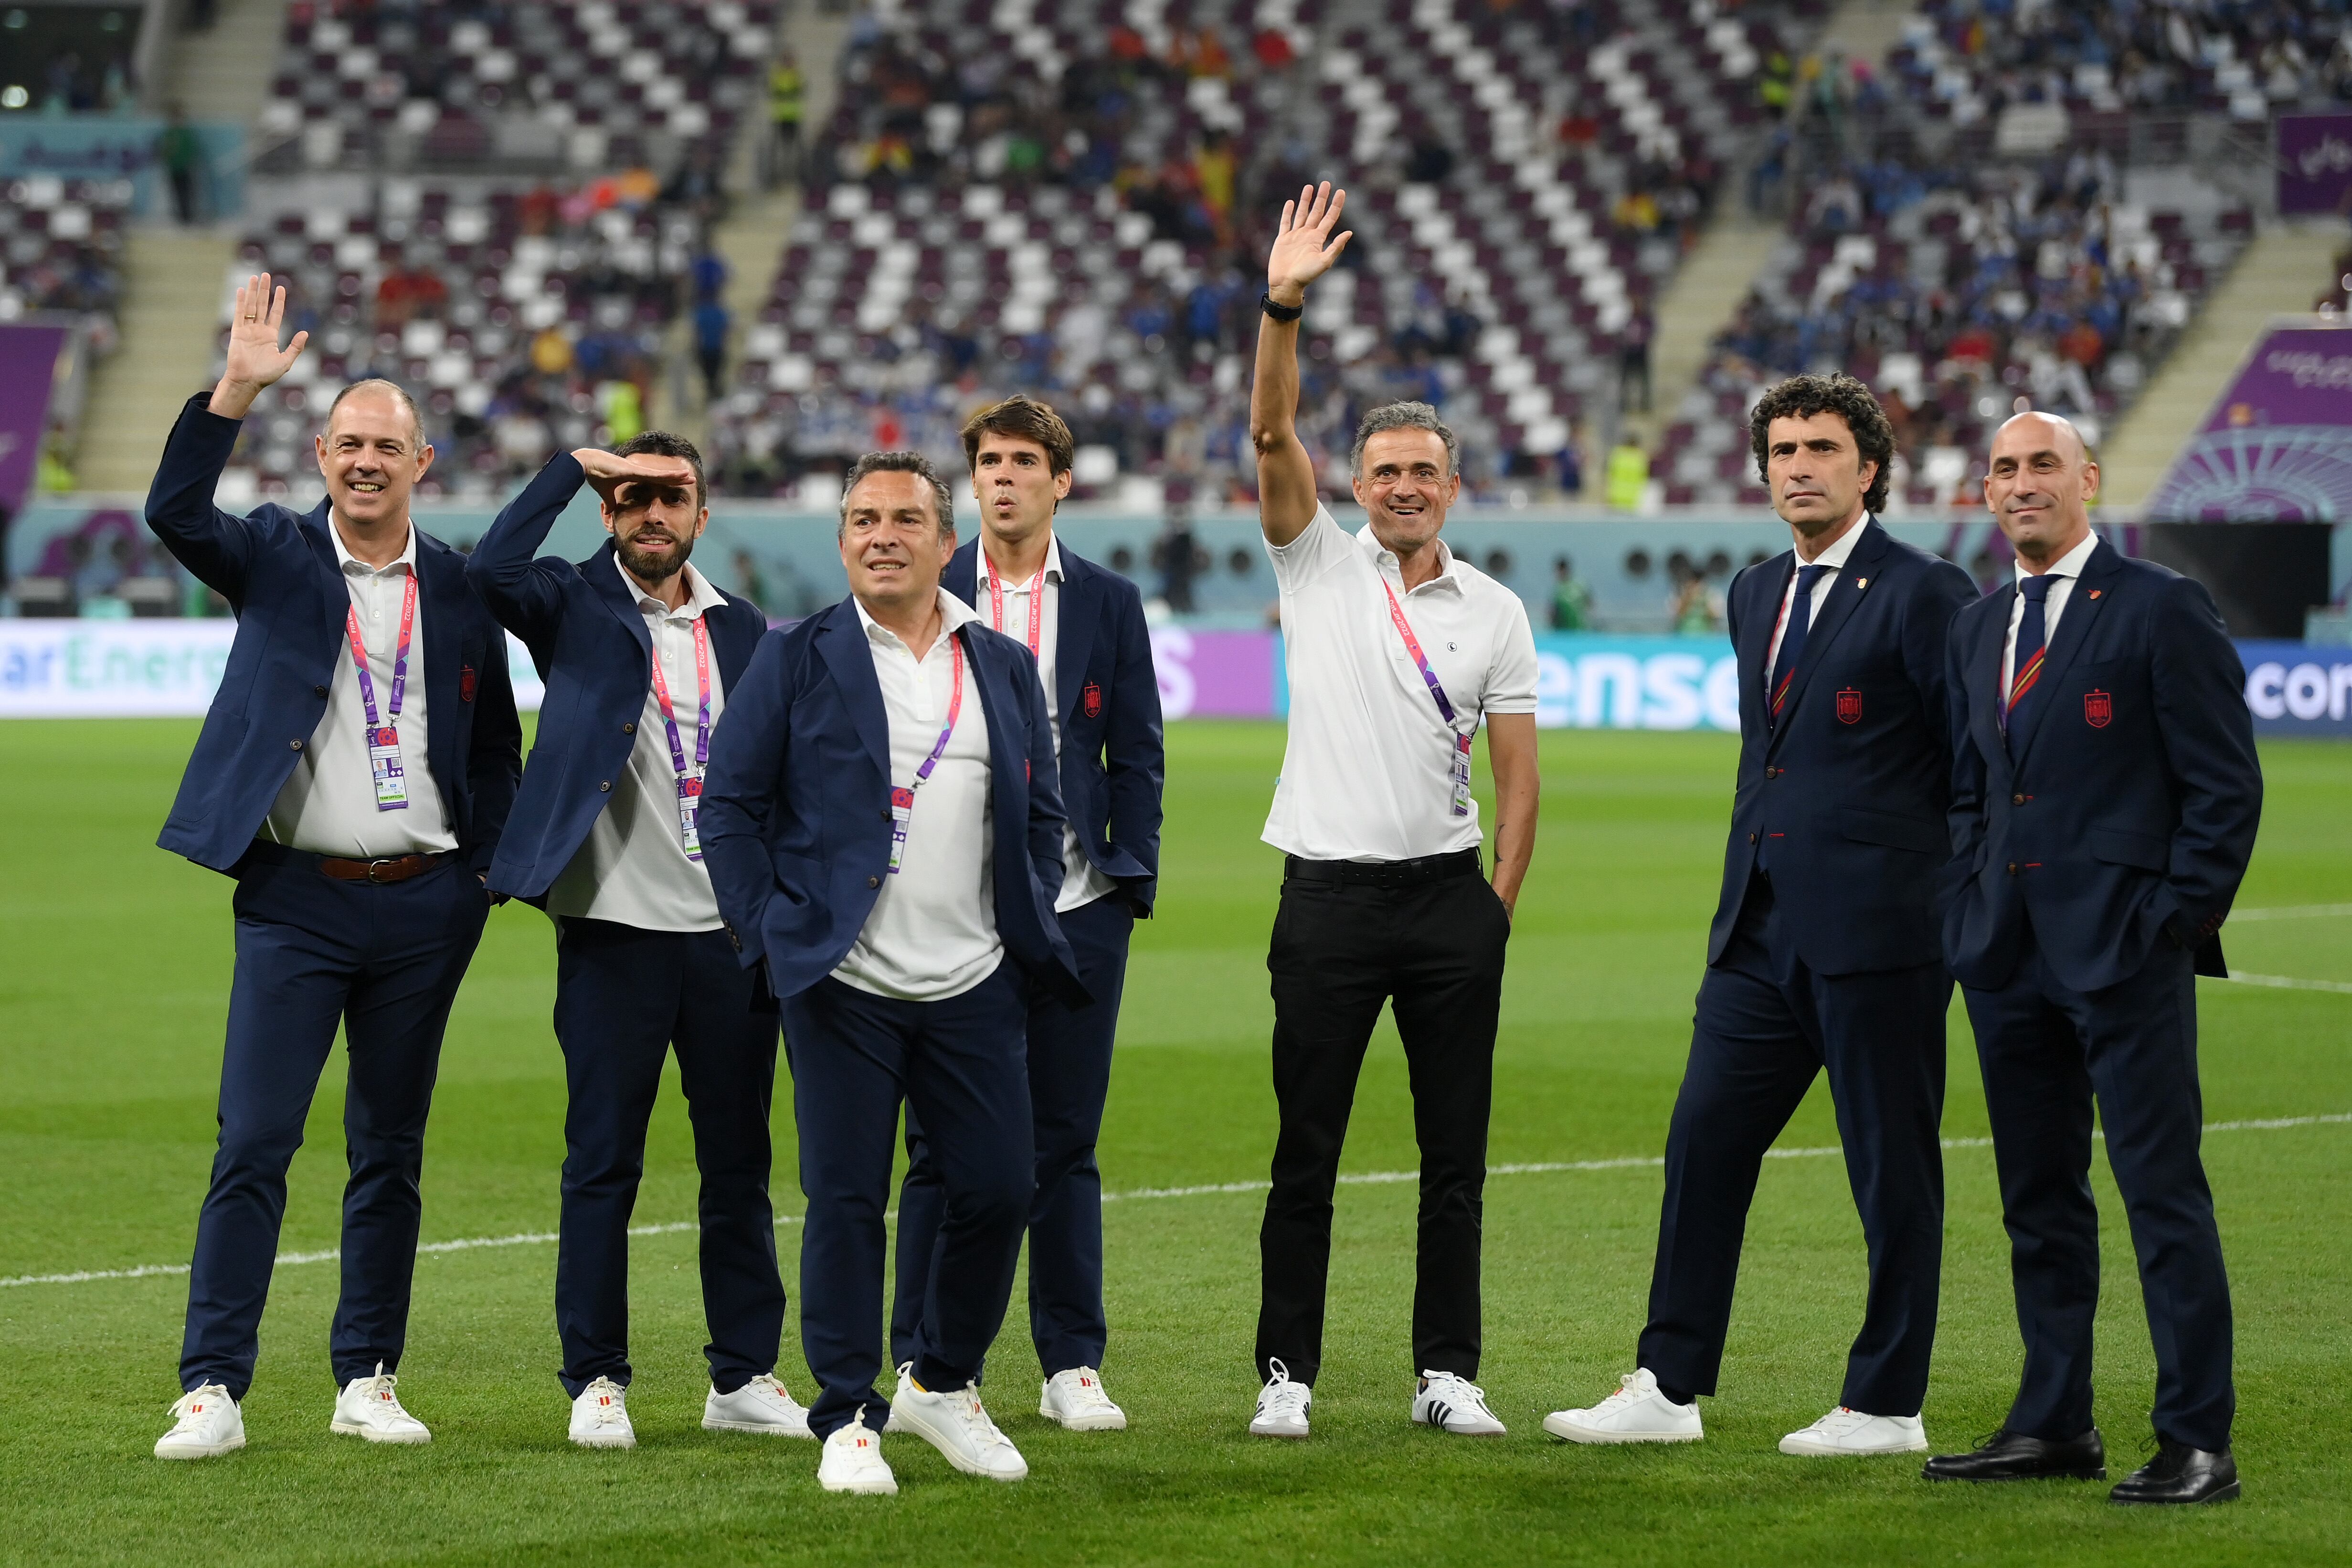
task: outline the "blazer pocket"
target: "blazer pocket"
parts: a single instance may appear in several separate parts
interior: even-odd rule
[[[1949,856],[1950,850],[1949,834],[1945,823],[1863,808],[1849,807],[1837,810],[1832,819],[1837,831],[1845,839],[1931,855]]]
[[[2157,836],[2121,829],[2094,828],[2088,832],[2088,846],[2093,856],[2100,861],[2144,869],[2160,875],[2169,870],[2169,841]]]

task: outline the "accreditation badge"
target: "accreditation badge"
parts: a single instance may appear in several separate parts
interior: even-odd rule
[[[900,873],[911,816],[914,791],[910,788],[894,786],[890,792],[890,813],[893,824],[891,848],[887,869],[889,875]]]
[[[1472,736],[1456,730],[1450,770],[1453,787],[1451,815],[1465,817],[1469,814],[1473,801],[1472,784]]]
[[[703,856],[698,829],[698,811],[703,791],[703,779],[698,775],[681,775],[677,778],[677,802],[683,847],[688,860],[700,861]]]
[[[369,754],[378,810],[405,809],[408,800],[397,728],[389,724],[370,729],[369,733]]]

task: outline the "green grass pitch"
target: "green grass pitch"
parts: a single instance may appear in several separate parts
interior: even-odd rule
[[[2315,1563],[2347,1552],[2352,1124],[2213,1132],[2205,1142],[2236,1292],[2243,1502],[2189,1514],[2115,1510],[2094,1487],[1930,1488],[1910,1460],[1791,1460],[1773,1444],[1832,1404],[1864,1290],[1862,1243],[1839,1161],[1816,1154],[1769,1163],[1753,1217],[1724,1382],[1696,1448],[1591,1450],[1547,1440],[1540,1416],[1613,1388],[1641,1323],[1660,1180],[1655,1165],[1496,1174],[1487,1186],[1485,1381],[1508,1438],[1454,1440],[1407,1424],[1412,1184],[1369,1182],[1341,1189],[1328,1352],[1308,1443],[1250,1440],[1257,1194],[1131,1197],[1107,1208],[1111,1387],[1134,1420],[1126,1435],[1065,1435],[1034,1415],[1035,1370],[1017,1313],[994,1357],[992,1407],[1034,1468],[1017,1488],[961,1478],[917,1440],[888,1445],[904,1489],[894,1501],[822,1495],[812,1445],[700,1432],[702,1331],[690,1234],[648,1235],[634,1245],[636,1452],[587,1453],[568,1447],[551,1304],[554,1248],[537,1242],[424,1257],[402,1392],[436,1433],[430,1447],[381,1451],[327,1433],[332,1263],[289,1263],[277,1275],[243,1454],[186,1466],[148,1457],[173,1396],[184,1275],[0,1287],[0,1562],[16,1563]],[[185,1264],[207,1166],[231,943],[227,883],[151,847],[195,731],[190,722],[0,724],[0,1278]],[[1682,1065],[1727,807],[1732,743],[1715,736],[1548,732],[1541,843],[1512,942],[1491,1152],[1496,1164],[1654,1159]],[[1265,949],[1279,870],[1256,837],[1281,752],[1276,726],[1195,722],[1172,729],[1161,917],[1139,930],[1101,1159],[1112,1192],[1260,1181],[1273,1140]],[[564,1089],[550,1025],[553,945],[546,921],[519,905],[496,912],[450,1026],[425,1176],[428,1241],[552,1230]],[[2216,1122],[2352,1113],[2352,994],[2203,982],[2205,1114]],[[1937,1447],[1963,1447],[2001,1419],[2020,1360],[1988,1150],[1948,1153],[1949,1228],[1940,1342],[1925,1418]],[[2352,747],[2266,747],[2270,805],[2242,910],[2352,904]],[[2119,1469],[2137,1462],[2153,1373],[2126,1235],[2102,1164],[2105,1251],[2098,1416]],[[2254,973],[2352,983],[2352,921],[2340,914],[2233,922],[2231,961]],[[295,1170],[283,1247],[293,1254],[336,1245],[341,1077],[331,1067]],[[1357,1174],[1415,1167],[1402,1059],[1385,1026],[1364,1075],[1347,1164]],[[657,1116],[638,1222],[692,1216],[692,1159],[674,1076]],[[1972,1048],[1956,1005],[1948,1138],[1985,1132]],[[1837,1141],[1820,1087],[1782,1139],[1794,1151]],[[789,1110],[778,1105],[778,1210],[798,1215]],[[812,1390],[789,1322],[780,1370],[803,1399]],[[798,1232],[779,1234],[793,1286]]]

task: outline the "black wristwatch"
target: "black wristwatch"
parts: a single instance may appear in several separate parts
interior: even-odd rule
[[[1303,304],[1296,307],[1281,305],[1271,299],[1270,291],[1262,292],[1260,305],[1264,314],[1275,321],[1282,322],[1295,322],[1302,318],[1304,311]]]

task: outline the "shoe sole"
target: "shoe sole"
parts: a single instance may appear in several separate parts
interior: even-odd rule
[[[1065,1417],[1048,1406],[1041,1404],[1039,1413],[1042,1417],[1073,1432],[1126,1430],[1128,1423],[1124,1414],[1106,1416],[1085,1416],[1073,1419]]]
[[[1558,1423],[1548,1417],[1543,1424],[1543,1431],[1558,1439],[1587,1445],[1611,1446],[1649,1443],[1654,1444],[1690,1443],[1702,1440],[1704,1432],[1667,1434],[1604,1432]]]
[[[1863,1458],[1927,1451],[1928,1447],[1924,1441],[1897,1447],[1857,1448],[1829,1446],[1798,1444],[1785,1437],[1778,1447],[1781,1454],[1794,1457]]]
[[[814,1434],[803,1424],[796,1428],[774,1424],[732,1421],[706,1417],[701,1422],[702,1429],[717,1432],[738,1432],[814,1440]]]
[[[958,1471],[979,1478],[1008,1483],[1027,1479],[1028,1469],[1024,1462],[1017,1474],[985,1469],[961,1456],[931,1435],[918,1419],[894,1411],[905,1432],[921,1438],[937,1451]]]
[[[591,1449],[634,1449],[637,1445],[634,1436],[620,1437],[587,1437],[573,1436],[569,1439],[574,1446]]]
[[[360,1436],[370,1442],[397,1446],[420,1446],[430,1443],[432,1439],[429,1431],[413,1435],[409,1434],[381,1435],[359,1424],[338,1421],[331,1423],[330,1430],[333,1435]]]
[[[865,1495],[895,1496],[898,1489],[895,1478],[877,1484],[870,1482],[849,1482],[845,1483],[824,1481],[820,1477],[820,1485],[825,1492],[836,1495]]]
[[[2239,1500],[2242,1483],[2234,1480],[2210,1496],[2191,1503],[2167,1500],[2141,1499],[2111,1496],[2109,1500],[2117,1506],[2131,1507],[2200,1506]]]
[[[1307,1429],[1263,1427],[1254,1422],[1248,1429],[1251,1436],[1262,1437],[1298,1440],[1303,1440],[1310,1435]]]
[[[1413,1423],[1452,1436],[1484,1438],[1499,1437],[1507,1435],[1507,1429],[1499,1426],[1491,1430],[1466,1430],[1449,1426],[1443,1423],[1416,1415],[1412,1418]]]
[[[1974,1485],[1992,1485],[2050,1480],[2078,1481],[2105,1481],[2109,1478],[2106,1469],[2103,1467],[2095,1469],[2043,1472],[2002,1476],[1956,1476],[1940,1474],[1923,1468],[1920,1479],[1933,1482],[1955,1482]]]
[[[200,1447],[177,1447],[169,1449],[160,1447],[154,1451],[157,1458],[170,1460],[193,1460],[217,1458],[242,1448],[246,1446],[246,1439],[241,1436],[234,1439],[221,1444]]]

